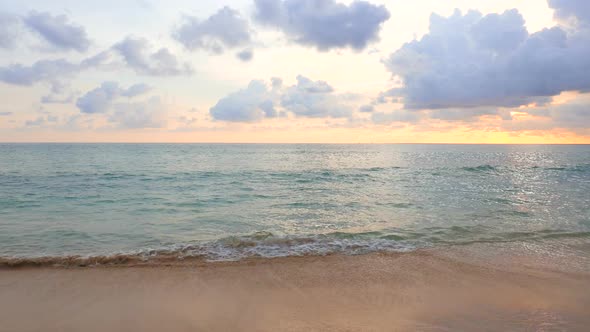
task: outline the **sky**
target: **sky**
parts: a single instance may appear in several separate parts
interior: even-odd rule
[[[317,143],[590,143],[590,0],[389,0],[351,1],[329,0],[237,0],[233,1],[183,0],[51,0],[0,0],[0,142],[194,142]]]

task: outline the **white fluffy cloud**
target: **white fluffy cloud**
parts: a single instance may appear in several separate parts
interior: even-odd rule
[[[275,116],[274,106],[281,92],[274,88],[270,88],[264,81],[256,80],[252,80],[246,88],[230,94],[217,102],[217,104],[210,109],[210,113],[213,119],[217,120],[233,122],[255,122],[267,117]]]
[[[529,34],[526,30],[522,16],[515,9],[499,14],[490,14],[485,16],[473,10],[464,15],[458,11],[448,18],[433,14],[430,21],[430,32],[421,39],[409,42],[384,61],[388,71],[403,78],[403,87],[395,91],[403,100],[407,109],[468,108],[485,106],[514,107],[531,103],[541,97],[555,96],[564,91],[578,90],[585,91],[590,89],[590,57],[590,33],[583,29],[568,33],[559,26]]]
[[[356,103],[356,95],[337,93],[326,81],[315,81],[300,75],[295,85],[284,87],[281,79],[273,78],[270,84],[257,80],[252,81],[246,88],[230,94],[218,101],[218,103],[210,109],[211,116],[216,120],[235,122],[254,122],[288,113],[301,117],[326,118],[344,118],[352,116]]]

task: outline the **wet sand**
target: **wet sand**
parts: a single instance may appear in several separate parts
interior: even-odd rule
[[[508,331],[587,331],[590,324],[590,271],[583,265],[574,269],[563,269],[559,259],[553,262],[516,254],[512,260],[505,257],[485,259],[464,249],[443,251],[423,251],[400,254],[372,254],[360,256],[340,256],[261,259],[230,263],[187,262],[141,266],[126,265],[107,267],[62,268],[49,267],[0,269],[0,332],[32,331]]]

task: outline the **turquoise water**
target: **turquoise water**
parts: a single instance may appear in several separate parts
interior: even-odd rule
[[[590,146],[448,145],[263,145],[187,144],[0,144],[0,257],[21,257],[81,255],[87,256],[132,253],[143,255],[173,252],[183,256],[204,255],[211,259],[233,259],[251,256],[276,256],[332,253],[337,252],[357,254],[378,250],[408,251],[418,248],[485,242],[590,242]]]

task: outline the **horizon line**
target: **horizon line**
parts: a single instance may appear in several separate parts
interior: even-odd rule
[[[310,145],[590,145],[590,143],[488,143],[484,142],[480,143],[465,143],[443,142],[385,142],[381,143],[371,142],[169,142],[165,141],[155,142],[116,141],[88,141],[90,142],[78,141],[73,142],[65,141],[40,141],[22,142],[0,141],[0,144],[201,144],[224,145],[235,145],[239,144],[246,145],[301,145],[305,144]]]

